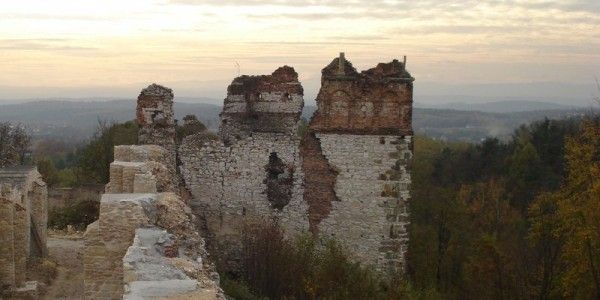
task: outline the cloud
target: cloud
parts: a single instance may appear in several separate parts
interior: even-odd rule
[[[5,20],[16,19],[39,20],[47,20],[70,21],[109,21],[114,20],[119,18],[115,16],[110,16],[84,15],[75,15],[53,14],[27,13],[0,13],[0,19]]]
[[[89,51],[98,50],[98,48],[81,46],[72,45],[68,43],[71,40],[65,39],[48,38],[50,39],[0,39],[0,50],[39,51]]]

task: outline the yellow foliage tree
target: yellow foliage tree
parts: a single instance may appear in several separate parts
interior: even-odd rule
[[[563,185],[557,193],[558,215],[561,221],[561,225],[558,229],[560,235],[566,237],[561,257],[565,266],[565,270],[560,279],[563,296],[568,298],[585,299],[600,299],[600,123],[597,117],[594,121],[590,119],[583,122],[581,131],[579,135],[568,138],[565,145],[565,156],[567,163],[567,176]]]

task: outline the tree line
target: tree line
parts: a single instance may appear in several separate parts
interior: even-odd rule
[[[514,134],[510,142],[504,143],[492,138],[477,144],[445,143],[425,138],[416,138],[412,189],[410,239],[407,271],[413,290],[441,298],[494,299],[555,299],[559,298],[600,299],[600,117],[590,117],[585,119],[547,120],[520,127]]]

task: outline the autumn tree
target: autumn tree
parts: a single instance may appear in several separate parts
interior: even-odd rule
[[[562,251],[562,258],[565,264],[565,271],[561,277],[561,286],[565,297],[584,299],[600,299],[600,120],[597,116],[595,119],[588,119],[583,122],[580,134],[567,138],[565,151],[567,175],[564,185],[556,194],[558,206],[558,215],[562,223],[558,231],[567,238]]]

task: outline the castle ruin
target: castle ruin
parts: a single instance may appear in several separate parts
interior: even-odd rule
[[[101,201],[99,220],[88,226],[85,238],[85,298],[102,299],[134,298],[143,296],[164,297],[207,291],[207,299],[223,297],[207,257],[200,231],[234,269],[237,265],[244,226],[266,220],[275,220],[289,236],[307,232],[327,238],[334,238],[347,248],[355,259],[384,273],[403,270],[408,242],[410,166],[412,155],[412,93],[414,80],[406,69],[406,61],[394,60],[359,73],[342,54],[322,70],[322,85],[316,100],[318,108],[307,127],[300,131],[301,113],[304,107],[303,88],[294,69],[288,66],[279,67],[270,75],[236,77],[228,87],[217,136],[203,132],[186,136],[178,144],[172,107],[174,95],[170,89],[154,84],[143,90],[138,98],[137,119],[140,129],[138,146],[116,146],[115,160],[110,167],[110,182]],[[180,185],[189,194],[189,201],[182,201]],[[164,268],[167,272],[152,273],[157,268]],[[177,282],[175,290],[166,287]],[[162,286],[167,290],[153,289]]]
[[[232,244],[239,243],[243,224],[259,218],[274,218],[290,234],[309,231],[337,239],[351,249],[357,258],[382,270],[402,268],[408,240],[407,228],[410,175],[408,168],[412,153],[412,78],[405,68],[405,62],[393,61],[359,73],[342,55],[322,70],[322,86],[317,98],[318,110],[312,118],[305,136],[299,136],[298,129],[303,103],[303,89],[293,68],[285,66],[274,71],[271,75],[237,77],[229,86],[222,113],[218,140],[206,140],[193,135],[185,138],[179,149],[182,175],[193,196],[191,207],[204,220],[211,239],[223,249],[235,249]]]

